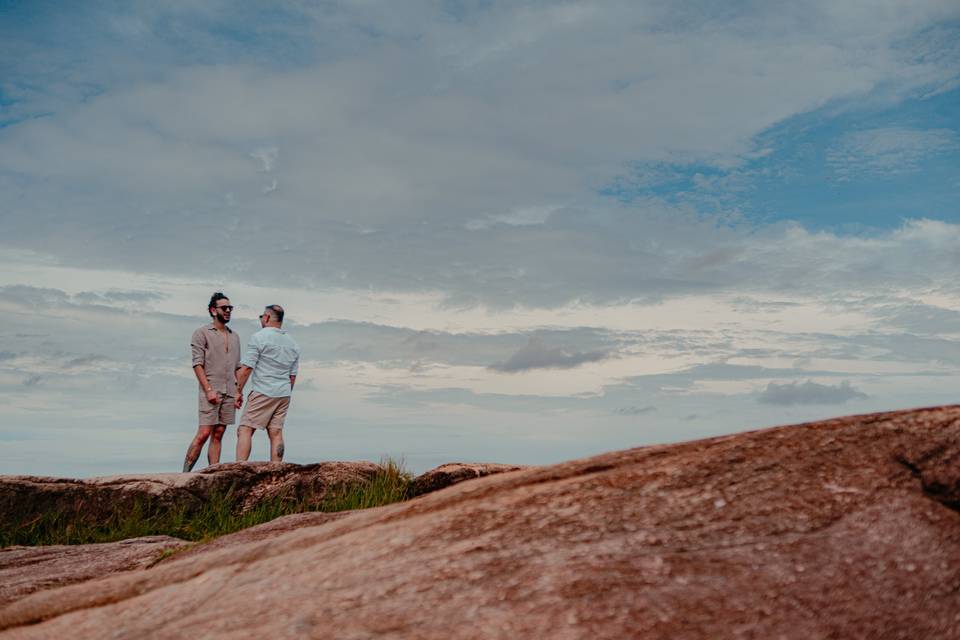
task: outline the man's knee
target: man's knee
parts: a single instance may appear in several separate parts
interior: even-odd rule
[[[218,441],[222,439],[225,432],[226,426],[224,425],[216,425],[211,432],[211,436],[213,439]]]

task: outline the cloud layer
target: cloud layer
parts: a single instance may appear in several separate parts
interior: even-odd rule
[[[766,273],[771,266],[753,260],[743,234],[726,228],[727,213],[714,218],[648,198],[621,209],[597,193],[637,163],[692,163],[727,169],[762,154],[755,137],[799,114],[883,92],[888,101],[942,88],[957,79],[952,54],[932,57],[921,34],[957,14],[949,2],[912,3],[910,12],[817,2],[791,12],[759,5],[734,11],[705,10],[701,4],[522,4],[442,11],[430,4],[373,13],[350,2],[235,13],[213,2],[166,7],[91,5],[76,20],[105,23],[113,37],[93,44],[65,32],[70,15],[52,16],[43,34],[9,34],[23,64],[14,66],[4,88],[22,119],[0,130],[0,203],[7,246],[45,251],[68,264],[191,274],[212,271],[263,283],[290,278],[302,286],[444,291],[454,304],[559,305],[574,299],[611,300],[715,289],[738,281],[739,271]],[[956,139],[949,129],[887,128],[843,134],[830,160],[839,172],[904,170]],[[74,67],[59,83],[31,91],[29,78],[64,60]],[[126,60],[99,65],[77,61],[73,44],[97,60]],[[263,57],[273,41],[286,46]],[[208,29],[222,19],[230,28]]]

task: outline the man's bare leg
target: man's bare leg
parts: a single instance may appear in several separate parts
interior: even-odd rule
[[[183,466],[183,472],[190,472],[193,468],[199,458],[203,446],[214,428],[212,425],[200,425],[196,434],[189,446],[185,458]]]
[[[271,462],[282,462],[284,454],[284,443],[282,429],[267,428],[270,444],[270,458]]]
[[[254,430],[252,427],[244,426],[239,426],[237,432],[238,437],[236,451],[236,461],[244,461],[248,460],[251,451],[252,437]]]
[[[222,439],[227,425],[219,424],[212,429],[210,436],[210,440],[207,451],[208,455],[208,463],[211,465],[220,463]]]

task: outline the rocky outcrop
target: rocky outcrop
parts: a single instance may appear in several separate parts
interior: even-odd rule
[[[484,463],[448,463],[435,468],[415,478],[409,487],[409,496],[414,497],[442,489],[464,481],[501,473],[518,470],[526,467],[515,465]]]
[[[92,521],[98,521],[138,504],[145,512],[170,508],[190,511],[214,499],[232,495],[240,510],[247,510],[262,502],[280,497],[301,501],[308,507],[321,503],[330,491],[369,481],[381,467],[371,462],[327,462],[305,465],[286,463],[255,462],[251,463],[227,463],[210,466],[196,473],[164,473],[98,477],[86,479],[72,479],[30,476],[0,476],[0,528],[9,530],[33,521],[45,514],[79,514]],[[514,465],[450,463],[429,471],[413,480],[408,493],[412,497],[440,489],[467,480],[521,468]]]
[[[333,521],[188,557],[174,556],[152,568],[32,594],[0,609],[1,635],[19,638],[161,638],[312,637],[335,638],[621,638],[960,638],[960,406],[844,418],[668,446],[647,447],[478,479],[400,504],[353,513]],[[216,600],[215,614],[201,604]]]
[[[381,467],[371,462],[327,462],[308,465],[261,462],[257,463],[233,463],[214,465],[196,473],[167,473],[71,479],[25,476],[0,476],[0,528],[11,530],[52,513],[99,522],[119,512],[128,511],[136,504],[144,513],[167,509],[193,510],[212,500],[229,495],[237,499],[237,509],[246,510],[263,501],[282,497],[304,501],[307,505],[321,502],[331,490],[368,481]]]
[[[81,545],[62,545],[35,547],[9,547],[0,549],[0,606],[4,605],[37,591],[86,581],[123,571],[147,568],[157,562],[166,551],[190,546],[187,542],[166,536],[150,536],[109,543]]]

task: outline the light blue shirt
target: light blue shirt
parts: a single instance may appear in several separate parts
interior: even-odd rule
[[[284,330],[273,327],[265,327],[251,336],[240,364],[253,370],[251,378],[251,390],[272,397],[281,397],[290,396],[292,392],[290,376],[298,374],[300,347]]]

